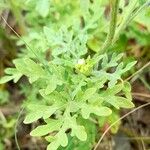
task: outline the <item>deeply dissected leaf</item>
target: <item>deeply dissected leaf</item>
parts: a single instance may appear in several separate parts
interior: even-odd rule
[[[82,141],[85,141],[87,138],[87,134],[84,127],[77,124],[76,120],[77,119],[73,118],[68,119],[71,121],[68,121],[72,124],[70,124],[72,131],[71,132],[71,136],[75,136]]]
[[[23,74],[18,72],[15,68],[7,68],[5,71],[6,75],[7,73],[8,75],[1,78],[0,80],[0,84],[6,83],[7,82],[11,80],[14,80],[15,83],[21,78]]]
[[[48,85],[45,90],[45,94],[47,95],[54,91],[56,89],[57,85],[56,81],[54,79],[53,81],[53,77],[48,83]]]
[[[43,114],[44,113],[40,110],[41,111],[37,111],[33,113],[28,113],[30,114],[26,115],[24,122],[26,124],[28,124],[33,122],[41,118]]]
[[[126,67],[123,69],[123,73],[126,72],[132,68],[137,62],[138,61],[134,61],[129,63],[128,63]]]
[[[18,59],[14,60],[14,63],[18,72],[22,74],[27,76],[28,78],[29,76],[29,80],[31,83],[35,81],[39,78],[44,76],[45,74],[45,72],[40,65],[39,65],[32,60],[28,58],[24,58],[26,59]]]
[[[130,108],[134,107],[134,105],[131,101],[131,100],[128,99],[123,97],[115,96],[110,96],[106,97],[106,102],[110,103],[112,105],[116,108],[118,109],[121,108]]]
[[[132,100],[131,90],[131,86],[129,82],[124,82],[124,85],[123,90],[125,94],[126,97],[130,100]]]
[[[47,147],[47,150],[57,150],[60,145],[58,141],[53,141],[55,142],[51,142]]]
[[[3,84],[13,79],[13,76],[5,76],[0,79],[0,84]]]
[[[68,142],[68,138],[66,133],[62,132],[59,132],[57,136],[58,136],[58,138],[60,145],[64,147],[67,146]]]
[[[77,126],[75,129],[74,127],[72,133],[73,131],[73,135],[74,133],[76,137],[82,141],[85,141],[87,138],[87,133],[85,132],[85,128],[82,126]]]
[[[132,102],[129,100],[123,97],[116,97],[116,102],[119,107],[126,108],[133,108],[134,106],[133,102]]]
[[[61,128],[62,122],[61,120],[52,120],[51,118],[51,120],[48,124],[39,126],[33,130],[32,131],[30,134],[33,136],[42,136],[57,130],[59,130],[60,126]]]
[[[111,88],[108,88],[104,93],[104,95],[107,95],[105,96],[110,95],[114,95],[118,93],[122,90],[123,86],[122,82],[121,84],[118,84]]]
[[[91,113],[93,113],[99,116],[106,116],[110,115],[112,111],[110,111],[112,110],[107,107],[102,107],[104,106],[99,107],[95,106],[90,106],[86,104],[85,103],[82,107],[81,105],[81,113],[83,117],[83,118],[88,119]]]
[[[95,93],[97,89],[95,88],[91,88],[87,89],[84,93],[83,98],[82,96],[82,100],[84,100],[84,101],[88,99]]]
[[[29,124],[27,123],[31,123],[43,117],[45,119],[46,119],[52,115],[52,114],[59,108],[55,105],[50,106],[42,105],[31,104],[28,106],[30,111],[28,112],[30,112],[26,117],[24,121],[24,123]]]
[[[78,86],[74,88],[76,89],[72,92],[72,97],[74,98],[77,94],[80,90],[81,92],[81,87],[86,85],[86,82],[82,81],[77,85]]]
[[[80,119],[79,117],[78,122],[84,126],[87,133],[87,140],[85,141],[76,142],[78,139],[75,137],[73,137],[69,136],[68,139],[68,143],[69,143],[65,148],[65,150],[71,150],[77,148],[75,149],[83,150],[87,150],[92,149],[94,142],[95,144],[96,136],[96,128],[95,124],[94,124],[90,121],[86,119],[87,120],[83,120],[81,117]],[[63,150],[64,148],[65,147],[61,147],[57,150]]]

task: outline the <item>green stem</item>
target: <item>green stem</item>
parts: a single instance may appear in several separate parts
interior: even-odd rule
[[[148,5],[149,1],[148,1],[145,3],[134,12],[132,11],[134,10],[137,3],[137,1],[135,1],[133,2],[132,3],[128,12],[127,13],[126,15],[125,13],[125,17],[120,25],[117,30],[113,40],[112,45],[116,42],[119,37],[119,36],[123,29],[124,30],[126,27],[138,14]]]
[[[150,2],[150,1],[148,1],[146,2],[134,12],[132,14],[127,22],[127,25],[138,15],[141,11],[145,9],[146,5],[147,7],[148,5]]]
[[[109,31],[107,35],[106,41],[104,43],[100,51],[96,54],[97,56],[103,53],[108,49],[111,44],[115,34],[117,19],[117,14],[118,10],[119,0],[112,0],[111,3],[111,10],[112,8],[111,13],[111,17]]]

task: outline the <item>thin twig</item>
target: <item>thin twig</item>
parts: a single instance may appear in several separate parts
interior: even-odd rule
[[[22,38],[21,37],[9,24],[3,16],[1,14],[1,17],[4,22],[15,34],[18,38]],[[26,44],[26,43],[25,42],[25,44]]]
[[[7,20],[9,15],[9,10],[5,11],[4,12],[4,16],[5,20]],[[2,23],[2,27],[5,28],[6,27],[6,23],[4,23],[6,22]]]
[[[147,89],[150,91],[150,85],[146,80],[144,77],[145,76],[139,76],[139,78]]]
[[[149,105],[150,105],[150,101],[149,103],[144,104],[132,110],[121,117],[109,126],[102,135],[95,147],[94,150],[96,150],[104,137],[109,130],[117,123],[129,115],[138,110]]]
[[[133,92],[132,95],[135,96],[139,96],[143,97],[150,98],[150,94],[137,93]]]
[[[114,138],[122,139],[135,140],[141,140],[142,139],[144,141],[150,141],[150,137],[146,137],[142,136],[140,137],[116,137]]]
[[[144,139],[140,139],[142,146],[143,150],[146,150],[144,141],[142,140]],[[140,129],[141,134],[142,134],[142,130]]]

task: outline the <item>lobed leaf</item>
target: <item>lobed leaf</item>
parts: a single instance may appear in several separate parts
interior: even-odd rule
[[[26,117],[25,118],[24,123],[27,124],[31,123],[41,118],[47,119],[49,117],[57,110],[59,106],[54,105],[50,106],[34,104],[30,104],[28,107],[29,111],[30,110]]]
[[[88,119],[89,118],[91,113],[92,113],[99,116],[109,116],[112,112],[110,108],[102,106],[101,107],[95,106],[90,106],[86,104],[83,104],[81,107],[81,113],[83,118]]]
[[[39,126],[33,130],[32,131],[30,134],[30,135],[35,136],[42,136],[47,135],[47,134],[52,132],[55,131],[59,130],[62,124],[62,120],[57,120],[51,119],[49,123],[48,121],[48,124]]]

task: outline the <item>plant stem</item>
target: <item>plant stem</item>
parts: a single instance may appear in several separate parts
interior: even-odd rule
[[[100,55],[104,53],[105,53],[105,52],[110,46],[113,40],[115,33],[117,21],[117,15],[119,3],[119,0],[111,0],[111,18],[109,27],[109,31],[107,35],[106,39],[103,45],[102,44],[102,48],[93,56],[93,60],[97,60],[98,63],[100,61],[98,60],[102,57]]]
[[[136,17],[139,13],[140,12],[148,5],[149,1],[146,2],[134,12],[133,12],[137,3],[137,1],[133,1],[131,4],[129,11],[126,13],[124,18],[122,22],[118,28],[114,37],[113,42],[112,40],[112,45],[116,42],[119,37],[119,36],[123,29],[125,29],[126,26]]]
[[[115,34],[117,19],[117,14],[118,10],[119,0],[111,0],[111,18],[110,22],[109,31],[107,35],[106,41],[104,43],[100,51],[96,54],[97,56],[103,53],[108,49],[111,44]]]
[[[127,26],[140,12],[144,9],[145,9],[146,5],[148,8],[148,3],[149,5],[150,1],[145,2],[142,6],[141,6],[134,12],[132,14],[127,22]]]

